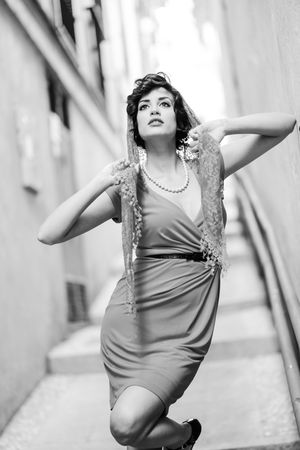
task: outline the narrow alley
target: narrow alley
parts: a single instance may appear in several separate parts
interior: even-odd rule
[[[100,337],[106,308],[124,268],[124,235],[129,247],[137,235],[146,202],[140,201],[134,166],[137,162],[142,180],[177,197],[177,205],[198,206],[198,224],[180,222],[178,211],[164,225],[160,214],[167,212],[166,205],[159,210],[153,198],[148,210],[158,217],[151,231],[161,238],[178,223],[178,240],[166,240],[144,248],[145,256],[158,257],[186,255],[195,262],[211,257],[210,262],[223,265],[222,174],[225,178],[224,201],[227,213],[226,238],[230,267],[222,277],[218,309],[218,283],[211,298],[206,294],[217,279],[204,278],[208,285],[200,286],[197,266],[194,278],[201,294],[191,295],[188,302],[174,303],[189,312],[198,346],[202,332],[212,331],[216,310],[217,316],[210,350],[183,396],[170,406],[169,417],[179,422],[195,417],[202,422],[203,431],[193,450],[300,450],[300,134],[299,130],[300,60],[300,3],[292,0],[2,0],[0,4],[0,132],[1,236],[0,353],[0,450],[115,450],[122,448],[110,433],[109,383],[102,358]],[[169,279],[176,282],[177,298],[190,289],[191,267],[185,262],[186,274],[166,271],[157,294],[149,295],[147,282],[140,282],[148,310],[155,306],[157,315],[149,328],[156,344],[159,336],[154,323],[165,329],[164,318],[152,298],[161,299],[164,290],[170,305]],[[146,75],[164,80],[168,97],[158,95],[157,85],[133,101],[134,82]],[[133,163],[128,172],[109,173],[108,165],[126,157]],[[160,363],[153,372],[152,359],[148,378],[161,372],[160,384],[174,372]],[[191,315],[191,305],[212,307],[213,313]],[[169,325],[171,336],[183,315],[175,313]],[[137,366],[123,363],[125,370],[139,366],[138,352],[132,351]],[[171,381],[176,389],[190,379],[184,371],[180,383]],[[195,129],[200,130],[196,143],[187,138]],[[185,327],[175,338],[191,338]],[[123,377],[113,361],[113,376]],[[138,122],[144,113],[144,136]],[[180,340],[181,349],[192,351],[192,344],[184,346]],[[200,331],[197,317],[205,317]],[[117,195],[108,199],[110,187]],[[128,222],[137,218],[130,232]],[[184,358],[183,368],[193,366]],[[169,359],[169,343],[163,356]],[[201,141],[210,136],[218,142]],[[119,332],[120,316],[114,328]],[[155,112],[160,119],[148,118]],[[125,107],[131,102],[132,114]],[[175,359],[173,369],[181,366]]]
[[[233,182],[228,181],[226,188],[226,208],[228,213],[227,236],[230,267],[222,282],[220,302],[212,345],[192,384],[187,390],[184,397],[170,407],[170,417],[180,421],[193,416],[199,417],[203,426],[202,435],[194,450],[271,449],[300,449],[300,443],[287,383],[276,330],[268,302],[264,281],[259,274],[252,244],[245,236],[245,231],[241,220]],[[103,305],[108,301],[110,292],[120,274],[117,270],[108,283],[109,288],[98,298],[98,305],[93,306],[92,319],[94,323],[73,333],[48,354],[49,373],[40,384],[17,414],[0,439],[0,450],[116,450],[122,447],[115,442],[109,431],[109,418],[108,383],[100,360],[99,339]]]

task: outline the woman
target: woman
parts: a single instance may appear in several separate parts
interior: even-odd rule
[[[292,132],[296,121],[292,115],[280,113],[261,113],[230,119],[213,120],[200,125],[180,94],[169,82],[163,73],[147,75],[136,82],[136,87],[128,98],[127,110],[129,121],[128,140],[129,160],[110,164],[84,187],[58,207],[48,218],[40,229],[38,240],[48,244],[63,242],[87,231],[109,219],[122,223],[125,271],[118,283],[106,310],[101,329],[101,345],[104,364],[110,381],[111,431],[116,440],[130,449],[161,449],[192,448],[201,431],[201,426],[197,419],[189,419],[180,424],[167,417],[169,406],[181,397],[195,375],[210,345],[218,302],[221,269],[225,262],[224,239],[224,226],[226,217],[222,202],[223,179],[254,160],[276,145]],[[228,134],[250,134],[244,137],[220,148],[219,143]],[[136,259],[131,261],[131,248],[136,247]]]

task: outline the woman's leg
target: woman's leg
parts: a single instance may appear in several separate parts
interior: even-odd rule
[[[166,417],[162,416],[164,409],[164,404],[157,395],[145,388],[140,386],[128,386],[122,393],[115,404],[111,414],[110,421],[111,433],[120,444],[137,449],[161,449],[163,445],[172,448],[176,448],[180,446],[188,440],[191,434],[191,428],[188,423],[180,424]]]

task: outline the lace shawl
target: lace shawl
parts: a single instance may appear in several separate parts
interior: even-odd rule
[[[224,269],[227,265],[222,207],[223,189],[224,182],[221,175],[222,163],[219,143],[206,132],[201,132],[199,138],[196,153],[196,158],[191,158],[190,152],[184,149],[184,156],[190,167],[194,169],[199,178],[201,189],[201,196],[203,216],[203,232],[199,245],[200,251],[204,252],[207,258],[206,267],[210,267],[212,274],[218,267]],[[133,252],[136,248],[142,232],[142,211],[137,199],[137,173],[134,166],[139,162],[138,149],[133,137],[133,125],[132,120],[128,115],[127,143],[128,151],[128,159],[121,160],[115,167],[114,172],[118,174],[119,191],[121,198],[122,230],[122,242],[127,288],[127,296],[126,301],[127,313],[132,314],[136,317],[136,308],[134,290]],[[196,127],[200,122],[185,101],[184,106],[189,118],[192,128]]]

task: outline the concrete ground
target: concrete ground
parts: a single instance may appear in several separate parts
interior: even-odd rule
[[[227,234],[231,268],[222,281],[220,304],[212,345],[208,355],[183,397],[170,407],[169,416],[180,422],[190,417],[198,417],[203,426],[202,434],[193,450],[276,449],[300,450],[300,443],[271,312],[268,306],[264,284],[257,269],[257,265],[251,246],[243,234],[239,220],[234,195],[226,199],[229,218]],[[101,318],[118,274],[117,270],[95,303],[91,312],[91,325],[76,332],[49,353],[48,361],[49,373],[42,381],[13,419],[0,438],[0,450],[117,450],[121,447],[109,433],[109,395],[108,382],[100,357],[100,336]]]

